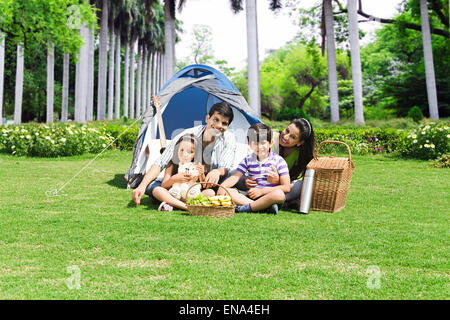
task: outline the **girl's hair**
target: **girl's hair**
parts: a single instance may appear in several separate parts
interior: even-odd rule
[[[300,141],[303,141],[303,144],[299,148],[299,154],[298,158],[294,164],[290,171],[290,176],[291,180],[297,179],[300,175],[303,177],[305,173],[307,164],[314,158],[315,135],[311,124],[309,121],[303,118],[295,119],[291,122],[299,129],[300,135]]]
[[[200,140],[193,134],[187,134],[182,136],[178,139],[173,152],[172,158],[167,165],[167,168],[169,165],[173,165],[173,168],[172,173],[175,173],[174,174],[178,172],[178,168],[180,161],[178,155],[179,148],[181,144],[181,142],[186,141],[191,142],[194,146],[194,157],[193,162],[198,163],[202,163],[202,150]]]

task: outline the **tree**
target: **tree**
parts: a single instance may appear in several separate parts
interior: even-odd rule
[[[429,107],[425,72],[423,40],[418,30],[403,27],[397,23],[384,24],[384,26],[376,32],[376,41],[365,46],[361,51],[364,82],[364,96],[369,104],[383,110],[387,115],[406,116],[409,110],[414,106],[420,107],[424,115],[429,116]],[[450,54],[450,39],[432,32],[432,46],[438,105],[439,117],[447,117],[450,113],[450,92],[447,87],[450,80],[450,62],[447,58]],[[418,0],[412,0],[404,3],[399,16],[393,18],[417,24],[420,19],[420,4]],[[429,18],[433,27],[443,29],[447,27],[442,22],[435,10],[429,9]],[[440,2],[445,6],[445,1]]]
[[[76,70],[77,68],[76,77],[75,106],[74,121],[81,123],[86,123],[87,98],[88,88],[89,48],[89,41],[90,33],[89,28],[84,24],[80,29],[80,34],[83,36],[84,44],[80,50],[79,58],[77,63]]]
[[[115,51],[115,42],[114,40],[115,38],[114,23],[111,21],[109,31],[109,61],[108,68],[109,66],[108,73],[108,117],[107,115],[108,120],[112,120],[114,111],[114,79],[115,71],[114,67]]]
[[[5,44],[5,40],[4,35],[1,31],[0,34],[0,125],[4,124],[3,123],[3,101],[4,81],[4,64]]]
[[[258,48],[258,40],[257,15],[256,0],[246,0],[246,10],[247,32],[247,41],[248,63],[248,70],[249,104],[254,113],[257,117],[261,117],[260,85],[259,65]]]
[[[351,58],[352,70],[352,75],[354,95],[355,105],[355,123],[358,125],[363,125],[364,123],[363,98],[362,95],[362,82],[361,61],[360,57],[359,36],[359,31],[357,17],[357,13],[356,0],[348,0],[348,7],[349,25]]]
[[[101,0],[101,24],[100,28],[99,51],[98,81],[97,102],[97,120],[105,120],[106,106],[106,96],[107,74],[107,54],[108,20],[109,16],[108,11],[108,0]]]
[[[430,115],[431,119],[439,120],[438,105],[436,87],[434,68],[431,38],[427,4],[427,0],[420,0],[420,6],[422,25],[422,35],[424,52],[425,72],[426,76],[427,92]]]
[[[86,121],[90,121],[94,120],[94,79],[95,65],[94,67],[95,61],[95,37],[94,30],[90,29],[89,32],[89,36],[88,59],[88,81],[86,113]]]
[[[21,123],[22,117],[23,71],[24,73],[23,55],[26,51],[28,47],[34,43],[41,44],[47,44],[52,43],[55,47],[59,47],[71,53],[76,53],[81,45],[81,38],[77,31],[71,29],[67,22],[70,13],[67,12],[68,8],[76,5],[77,11],[77,20],[85,22],[91,25],[95,23],[92,9],[84,0],[81,4],[78,0],[66,0],[56,1],[50,0],[32,1],[18,0],[16,1],[3,1],[0,5],[0,15],[3,19],[0,29],[7,36],[8,40],[18,47],[18,60],[16,77],[17,81],[14,117],[16,123]],[[53,92],[49,88],[49,93]]]
[[[18,43],[17,48],[17,53],[16,74],[15,95],[14,124],[21,124],[22,110],[23,86],[24,72],[24,49],[22,45]]]
[[[46,123],[50,123],[54,121],[54,116],[53,112],[54,106],[54,54],[55,48],[54,50],[54,45],[53,43],[48,47],[47,52],[47,104]]]
[[[138,118],[141,116],[142,106],[141,100],[142,80],[142,60],[143,55],[142,53],[143,49],[143,45],[139,42],[138,44],[137,59],[137,72],[136,79],[137,77],[136,84],[136,118]]]
[[[210,64],[213,59],[214,54],[212,51],[211,40],[212,42],[212,34],[209,26],[203,25],[197,25],[199,24],[193,26],[191,48],[193,56],[193,63],[198,64]]]
[[[259,67],[258,46],[257,16],[256,0],[246,0],[246,10],[247,32],[248,72],[249,104],[255,115],[261,117],[260,83]],[[231,5],[234,12],[236,13],[242,10],[243,8],[242,4],[243,0],[231,0]],[[281,8],[281,2],[276,0],[270,0],[270,8],[274,11]]]
[[[119,120],[120,116],[120,112],[121,106],[120,100],[121,94],[121,23],[120,18],[117,18],[117,20],[118,26],[114,29],[116,29],[116,37],[115,60],[115,114],[114,118]]]
[[[164,68],[165,72],[162,78],[164,84],[168,80],[174,75],[175,71],[175,53],[176,31],[176,16],[175,12],[176,4],[176,0],[164,0],[164,25],[165,45]],[[186,0],[179,0],[178,10],[181,10]]]
[[[61,121],[65,123],[68,119],[68,111],[69,89],[69,69],[70,55],[68,52],[64,54],[63,63],[63,84],[62,95],[61,116]]]
[[[329,84],[330,100],[331,122],[335,122],[339,121],[339,114],[338,91],[337,81],[336,60],[336,52],[334,36],[334,23],[331,0],[323,0],[323,9],[325,18],[327,51],[328,71],[328,80]]]

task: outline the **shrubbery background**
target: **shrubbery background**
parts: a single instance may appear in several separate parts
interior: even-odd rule
[[[103,121],[86,124],[69,124],[61,123],[48,125],[44,124],[28,124],[17,126],[0,126],[0,150],[13,155],[43,157],[57,157],[78,155],[86,153],[97,153],[111,144],[111,148],[132,151],[139,131],[139,124],[132,124],[125,120],[119,123]],[[341,141],[348,144],[353,154],[390,154],[394,156],[411,157],[425,160],[438,158],[450,153],[450,140],[449,123],[445,121],[423,121],[411,129],[356,127],[319,127],[314,129],[316,137],[316,145],[325,140]],[[333,148],[327,144],[321,149],[321,153],[333,152]],[[268,123],[276,130],[281,129],[281,124]]]

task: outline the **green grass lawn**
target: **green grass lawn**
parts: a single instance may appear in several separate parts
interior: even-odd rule
[[[0,154],[0,299],[449,299],[450,260],[449,247],[450,170],[431,168],[427,162],[372,156],[353,156],[356,166],[345,210],[337,213],[312,212],[307,216],[283,211],[276,216],[267,214],[239,214],[232,218],[219,219],[190,216],[180,211],[160,214],[146,196],[140,207],[133,205],[123,177],[131,161],[131,152],[110,151],[96,161],[61,190],[64,195],[47,199],[45,193],[67,182],[95,156],[90,155],[60,159],[32,159]],[[80,269],[81,288],[70,290],[65,281],[74,275],[67,271],[68,266],[76,266]],[[377,284],[368,270],[372,266],[379,268],[379,289],[367,284]]]

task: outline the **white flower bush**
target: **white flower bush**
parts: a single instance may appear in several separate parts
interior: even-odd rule
[[[423,123],[417,128],[409,131],[408,139],[412,142],[411,155],[417,158],[424,159],[435,159],[450,152],[450,140],[449,127],[445,123],[432,121]]]
[[[49,125],[43,124],[28,124],[11,127],[1,127],[0,142],[6,152],[14,155],[46,157],[54,157],[78,155],[85,153],[96,153],[102,150],[115,139],[107,133],[105,128],[93,128],[86,125],[72,124],[63,124],[53,124]]]

